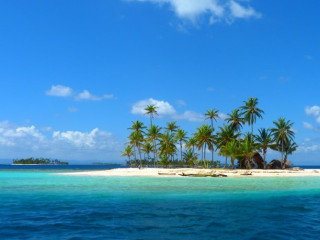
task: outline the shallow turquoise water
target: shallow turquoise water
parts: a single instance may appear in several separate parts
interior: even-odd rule
[[[157,178],[135,177],[80,177],[55,175],[51,172],[45,171],[0,171],[0,239],[319,239],[320,233],[320,178],[243,178],[239,179],[229,178]]]

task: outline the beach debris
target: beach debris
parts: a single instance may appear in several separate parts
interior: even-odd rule
[[[304,171],[304,169],[299,167],[294,167],[290,170],[295,171]]]

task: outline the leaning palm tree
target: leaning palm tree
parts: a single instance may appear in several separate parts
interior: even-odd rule
[[[179,143],[180,147],[181,161],[182,163],[183,161],[183,159],[182,154],[183,156],[182,148],[182,144],[187,141],[187,132],[179,128],[176,134],[176,139]]]
[[[263,158],[264,170],[266,167],[266,159],[267,149],[271,147],[272,147],[273,141],[271,132],[268,129],[262,128],[258,130],[259,132],[259,134],[254,136],[255,139],[257,143],[260,150],[262,150],[263,154]]]
[[[294,135],[295,135],[292,129],[292,127],[294,123],[289,120],[285,120],[284,118],[279,118],[278,120],[273,122],[275,125],[275,127],[271,128],[271,132],[275,142],[279,147],[281,152],[281,157],[283,163],[284,161],[284,149],[286,144],[287,144],[294,139]],[[284,163],[282,167],[285,168],[285,164]]]
[[[235,131],[238,132],[240,131],[242,127],[245,122],[244,118],[242,118],[240,112],[239,114],[239,109],[234,109],[231,114],[227,114],[228,116],[225,120],[229,123],[230,127]]]
[[[127,145],[125,149],[123,149],[125,150],[121,152],[121,156],[125,156],[128,157],[130,166],[132,166],[131,159],[131,158],[134,154],[134,153],[133,149],[131,145]]]
[[[157,116],[158,114],[158,113],[156,109],[159,108],[154,105],[150,104],[151,105],[147,105],[147,106],[144,110],[146,111],[145,115],[146,114],[150,116],[150,128],[152,125],[152,120],[156,114]]]
[[[283,165],[286,166],[288,155],[290,155],[295,151],[296,151],[298,147],[296,143],[292,141],[289,142],[285,145],[284,150],[285,153]]]
[[[142,166],[141,149],[142,144],[144,140],[143,134],[140,132],[132,132],[129,137],[130,143],[135,147],[133,148],[137,148],[139,154],[140,164],[140,169]]]
[[[243,116],[245,121],[247,122],[250,127],[251,125],[251,134],[253,137],[253,125],[256,121],[257,117],[260,118],[262,118],[262,113],[263,115],[264,111],[257,107],[258,103],[258,100],[259,99],[250,97],[248,100],[249,101],[244,101],[245,105],[239,108],[243,111],[241,111],[241,115]]]
[[[154,162],[154,167],[156,166],[156,162],[158,162],[157,157],[157,142],[161,136],[161,127],[154,125],[150,125],[152,126],[148,129],[146,135],[149,142],[150,140],[153,144],[153,148]]]

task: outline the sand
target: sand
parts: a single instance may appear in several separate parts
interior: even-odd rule
[[[99,171],[72,172],[68,173],[58,173],[59,175],[78,176],[89,176],[110,177],[114,176],[137,177],[187,177],[210,176],[214,176],[235,177],[305,177],[309,176],[314,177],[320,177],[320,170],[318,169],[292,170],[294,169],[278,170],[273,170],[251,169],[253,170],[237,169],[233,170],[229,169],[206,169],[184,168],[167,169],[159,168],[144,168],[140,169],[136,168],[117,168],[119,169],[114,169]]]

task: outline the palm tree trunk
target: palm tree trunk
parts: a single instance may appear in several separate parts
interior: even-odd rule
[[[251,169],[251,157],[247,157],[247,169]]]
[[[154,160],[154,169],[156,166],[155,167],[156,163],[155,165],[156,156],[156,152],[155,145],[155,141],[153,138],[153,146],[154,150],[153,148]]]
[[[283,161],[284,161],[283,154],[284,150],[283,152],[284,147],[284,143],[282,140],[282,144],[281,155],[281,159],[283,163],[282,169],[283,168],[284,170],[285,166],[285,165]]]
[[[225,167],[223,168],[227,168],[227,156],[226,154],[225,163]]]
[[[234,158],[232,156],[231,159],[232,169],[234,169]]]
[[[266,150],[264,150],[263,153],[263,157],[264,163],[263,161],[264,166],[264,169],[266,169]]]
[[[140,160],[140,168],[142,168],[142,164],[141,153],[139,146],[138,149]]]
[[[212,145],[212,167],[214,164],[214,147]]]
[[[180,145],[181,155],[181,163],[183,161],[182,156],[182,141],[180,141]]]
[[[204,162],[203,157],[203,146],[201,146],[201,158],[202,162]]]

